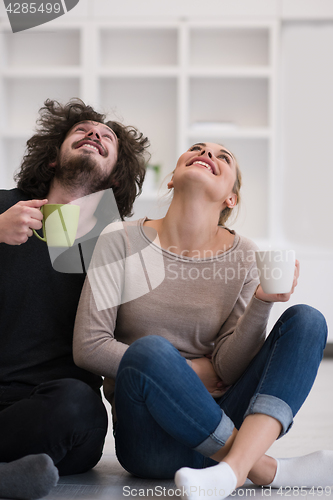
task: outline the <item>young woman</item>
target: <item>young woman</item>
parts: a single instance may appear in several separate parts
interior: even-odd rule
[[[171,478],[177,472],[175,479],[183,497],[200,498],[205,495],[223,498],[249,478],[257,484],[314,486],[328,481],[333,457],[320,454],[279,462],[264,454],[273,442],[288,431],[295,415],[305,400],[314,381],[326,341],[327,329],[325,320],[317,310],[305,305],[291,307],[281,317],[265,341],[266,324],[273,301],[288,301],[297,283],[300,264],[296,262],[294,280],[290,294],[266,295],[259,284],[254,258],[255,244],[223,226],[239,199],[241,177],[235,157],[220,144],[200,143],[192,147],[179,158],[169,188],[173,189],[173,199],[164,219],[110,224],[99,239],[78,308],[74,337],[74,359],[79,366],[105,377],[105,394],[112,404],[117,457],[125,469],[136,476],[148,478]]]

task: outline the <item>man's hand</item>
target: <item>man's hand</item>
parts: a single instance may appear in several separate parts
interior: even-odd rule
[[[11,245],[19,245],[26,242],[33,233],[32,229],[38,230],[42,228],[42,222],[43,216],[39,208],[49,201],[45,199],[43,200],[35,200],[21,201],[9,208],[7,211],[0,214],[0,242],[1,242]]]
[[[207,357],[203,357],[191,360],[192,368],[198,376],[205,386],[209,393],[213,394],[217,392],[225,392],[226,389],[221,379],[219,378],[214,369],[211,360]]]
[[[291,294],[293,293],[295,288],[297,285],[300,269],[300,264],[298,260],[296,260],[295,265],[294,277],[292,287],[290,292],[289,293],[281,294],[265,294],[262,289],[261,285],[259,285],[255,293],[255,297],[263,301],[270,302],[287,302],[290,298]]]

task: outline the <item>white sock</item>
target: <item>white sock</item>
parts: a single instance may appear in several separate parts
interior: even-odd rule
[[[304,456],[280,459],[277,460],[277,471],[273,482],[268,485],[274,488],[285,487],[291,487],[295,486],[312,488],[313,487],[318,487],[333,486],[333,451],[327,450],[322,450]]]
[[[237,483],[237,479],[231,467],[226,462],[222,462],[217,465],[201,469],[182,468],[175,473],[175,482],[178,489],[180,489],[180,493],[183,500],[206,500],[204,499],[222,500],[231,494],[231,493],[236,487]]]

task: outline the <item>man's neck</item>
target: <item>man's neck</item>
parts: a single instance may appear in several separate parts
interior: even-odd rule
[[[61,185],[57,180],[53,180],[47,197],[48,201],[48,204],[72,204],[80,206],[80,214],[78,228],[76,238],[80,238],[92,230],[95,225],[97,220],[94,214],[103,195],[103,191],[86,195],[85,195],[83,190],[72,190],[70,191]]]
[[[83,197],[84,193],[82,189],[76,190],[70,190],[62,185],[57,179],[53,179],[47,197],[49,204],[66,204]]]

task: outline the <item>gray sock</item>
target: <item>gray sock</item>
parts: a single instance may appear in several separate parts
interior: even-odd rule
[[[58,471],[50,457],[45,454],[39,454],[37,455],[29,455],[15,461],[8,463],[0,463],[0,498],[31,500],[41,498],[47,495],[50,491],[57,483],[59,478]]]

